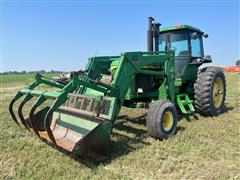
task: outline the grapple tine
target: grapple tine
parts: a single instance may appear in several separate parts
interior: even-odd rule
[[[35,132],[37,136],[40,136],[38,131],[39,131],[38,127],[37,126],[36,119],[34,119],[34,113],[37,108],[45,101],[46,101],[46,99],[43,95],[43,94],[39,96],[39,97],[31,109],[29,115],[29,121],[32,127],[34,132]]]
[[[51,120],[53,113],[53,112],[52,108],[50,108],[46,115],[44,123],[45,128],[49,137],[54,144],[57,145],[55,138],[53,134],[50,125],[51,127]]]
[[[12,118],[17,125],[20,126],[20,125],[13,110],[13,106],[15,102],[23,96],[24,95],[18,92],[12,100],[9,105],[9,111]]]
[[[25,104],[32,99],[33,96],[28,93],[22,101],[19,106],[18,110],[18,114],[20,119],[22,123],[25,127],[27,129],[30,131],[31,131],[29,127],[26,122],[27,122],[23,115],[22,110]]]
[[[55,101],[51,107],[48,111],[45,117],[44,123],[45,129],[46,130],[49,137],[53,143],[57,146],[58,146],[57,144],[54,136],[51,129],[51,121],[53,116],[53,112],[60,106],[64,103],[65,103],[68,98],[67,93],[62,93]]]

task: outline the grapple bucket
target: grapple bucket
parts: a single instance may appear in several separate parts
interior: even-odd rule
[[[69,99],[65,105],[60,107],[53,113],[50,126],[56,145],[66,150],[80,155],[89,159],[96,160],[102,160],[106,158],[108,154],[110,142],[110,137],[112,126],[111,122],[109,121],[111,117],[110,112],[115,102],[108,97],[96,98],[82,95],[74,94],[70,94]],[[51,140],[48,135],[45,131],[39,131],[39,136],[51,142]],[[35,121],[42,121],[42,118]]]
[[[99,161],[107,158],[110,144],[110,136],[112,129],[112,118],[114,109],[115,97],[99,96],[94,97],[81,94],[70,93],[74,90],[70,90],[65,87],[62,90],[50,92],[33,90],[33,88],[25,88],[19,91],[10,103],[9,110],[13,120],[19,124],[13,110],[14,103],[23,96],[25,96],[19,106],[18,111],[19,118],[24,126],[31,131],[33,131],[41,138],[48,141],[65,150],[92,160]],[[38,97],[30,110],[28,118],[24,118],[22,111],[24,105],[35,96]],[[55,102],[50,106],[40,108],[43,103],[51,98]],[[67,87],[71,86],[74,89],[70,83]]]

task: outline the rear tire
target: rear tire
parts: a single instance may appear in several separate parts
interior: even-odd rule
[[[208,67],[203,69],[199,72],[198,77],[194,85],[194,94],[195,92],[194,99],[194,103],[197,113],[198,111],[201,115],[208,116],[216,116],[220,113],[224,111],[224,104],[226,93],[226,83],[224,74],[221,68],[219,67]]]
[[[150,136],[156,139],[165,139],[175,134],[177,126],[177,111],[174,105],[174,104],[169,101],[165,100],[161,100],[156,102],[150,107],[150,108],[148,112],[147,117],[146,123],[148,132]]]

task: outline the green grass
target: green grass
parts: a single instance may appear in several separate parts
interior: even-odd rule
[[[5,75],[0,75],[0,83],[16,83],[18,82],[29,83],[33,81],[34,81],[35,74],[3,74]],[[58,74],[52,73],[47,73],[43,74],[44,77],[51,78],[54,76],[58,76]]]
[[[112,137],[110,157],[107,161],[97,164],[74,157],[68,154],[63,153],[44,143],[33,134],[26,131],[23,127],[19,128],[11,119],[7,108],[10,101],[14,94],[22,85],[22,81],[27,82],[33,77],[24,76],[11,78],[4,75],[0,91],[1,95],[1,105],[0,149],[0,158],[1,164],[0,173],[1,179],[85,179],[91,178],[96,179],[193,179],[240,179],[240,96],[240,77],[237,73],[230,74],[226,74],[227,80],[227,89],[226,112],[216,117],[203,117],[197,114],[192,117],[182,117],[178,123],[178,130],[176,135],[168,140],[158,141],[153,139],[148,136],[145,125],[145,118],[146,110],[142,109],[132,109],[124,108],[121,112],[116,127],[113,132]]]

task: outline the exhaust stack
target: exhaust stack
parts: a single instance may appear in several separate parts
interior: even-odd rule
[[[159,51],[158,43],[159,39],[160,28],[161,24],[156,22],[153,21],[155,21],[153,17],[148,17],[148,22],[147,39],[147,50],[148,52]]]
[[[147,38],[147,51],[152,52],[153,50],[153,24],[154,18],[150,17],[148,17],[148,23]]]

